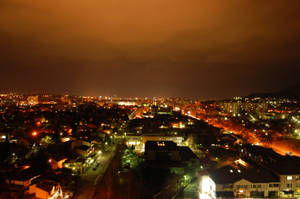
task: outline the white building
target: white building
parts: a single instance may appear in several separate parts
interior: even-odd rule
[[[250,198],[256,198],[273,197],[277,197],[279,194],[279,182],[270,182],[266,183],[260,182],[251,182],[247,180],[243,179],[242,179],[234,183],[233,184],[233,190],[235,197]]]
[[[216,199],[216,185],[212,179],[210,177],[208,173],[204,172],[199,172],[198,175],[198,187],[199,199]]]
[[[211,176],[213,180],[216,185],[216,194],[217,198],[255,198],[274,197],[278,197],[280,194],[280,182],[278,176],[272,172],[264,168],[260,167],[243,168],[230,166],[225,166],[210,172]]]

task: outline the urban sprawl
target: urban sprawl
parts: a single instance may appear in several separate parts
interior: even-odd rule
[[[64,95],[29,95],[10,93],[0,95],[0,198],[43,198],[47,199],[70,198],[96,199],[123,198],[163,199],[170,198],[176,199],[257,198],[300,198],[300,99],[277,97],[265,97],[253,96],[211,101],[204,101],[181,98],[125,98],[101,96],[97,97]]]

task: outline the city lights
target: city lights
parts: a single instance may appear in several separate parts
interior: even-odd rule
[[[53,170],[56,176],[61,172],[68,175],[85,179],[89,186],[93,186],[100,182],[105,172],[117,154],[120,158],[118,174],[124,183],[126,173],[133,171],[138,172],[142,169],[159,168],[170,169],[170,174],[165,174],[175,182],[178,190],[192,189],[201,198],[214,198],[224,190],[235,196],[245,196],[250,197],[251,190],[262,186],[274,189],[273,185],[257,185],[253,183],[247,190],[244,181],[237,181],[230,185],[219,185],[209,176],[219,169],[223,169],[222,175],[226,175],[233,179],[238,179],[247,175],[251,169],[261,170],[263,168],[255,168],[269,161],[264,156],[264,150],[270,150],[265,154],[281,153],[283,158],[296,157],[298,148],[293,145],[299,138],[299,126],[297,120],[298,114],[285,112],[285,119],[282,119],[282,111],[277,112],[271,109],[279,109],[280,103],[272,103],[272,107],[266,107],[267,102],[262,98],[258,99],[252,104],[250,98],[243,102],[243,97],[239,102],[221,101],[211,101],[204,103],[176,100],[175,106],[173,99],[156,99],[155,103],[138,97],[134,105],[127,106],[119,101],[131,101],[135,99],[123,99],[111,100],[114,98],[70,97],[58,98],[61,102],[52,103],[49,109],[49,103],[39,96],[39,105],[31,106],[20,106],[19,115],[23,114],[20,120],[24,130],[29,131],[31,136],[20,139],[14,131],[10,135],[9,140],[3,132],[0,139],[2,143],[18,144],[23,142],[29,145],[25,156],[17,150],[10,154],[6,161],[20,171],[24,170],[29,171],[35,167],[36,162],[21,162],[27,158],[34,158],[40,153],[46,158],[47,169]],[[277,171],[279,182],[275,179],[277,195],[282,194],[280,190],[289,190],[293,188],[293,184],[298,174],[283,176]],[[278,155],[271,158],[278,163],[285,163],[278,159],[282,156]],[[170,191],[163,188],[158,194],[166,194]],[[197,184],[193,179],[197,179],[196,172],[204,172],[199,176]],[[23,119],[29,113],[33,115],[31,120]],[[273,126],[277,122],[282,122],[285,126]],[[80,189],[77,194],[86,194],[85,190]],[[48,181],[41,173],[42,182]],[[76,192],[66,193],[64,198]],[[283,186],[285,184],[291,184],[292,188]],[[120,147],[120,143],[125,143],[124,148]],[[270,165],[264,165],[263,169],[270,167]],[[71,185],[75,182],[70,180],[69,189]],[[286,141],[284,147],[280,142]],[[93,100],[94,104],[88,104]],[[138,176],[144,176],[140,172]],[[58,171],[64,168],[67,170]],[[73,101],[69,105],[68,101]],[[271,152],[272,148],[276,152]],[[209,172],[205,169],[209,167]],[[256,175],[257,179],[261,175]],[[180,107],[180,111],[176,107]]]
[[[254,1],[221,0],[217,1],[125,0],[52,1],[48,0],[0,0],[0,111],[0,198],[79,199],[233,199],[237,198],[244,199],[300,199],[300,0]]]

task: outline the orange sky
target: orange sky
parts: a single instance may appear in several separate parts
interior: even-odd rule
[[[295,74],[299,74],[300,26],[299,18],[300,2],[296,0],[285,1],[279,0],[245,0],[217,0],[213,1],[195,0],[184,1],[179,0],[70,0],[1,0],[0,5],[0,60],[1,67],[5,68],[0,75],[2,90],[10,87],[21,90],[37,91],[39,90],[83,92],[87,94],[153,95],[175,95],[217,97],[245,94],[256,91],[274,90],[296,84]]]

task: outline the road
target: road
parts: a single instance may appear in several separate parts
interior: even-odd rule
[[[125,195],[126,196],[128,195],[126,190],[127,186],[124,186],[124,183],[119,184],[119,176],[120,176],[118,172],[120,168],[122,154],[125,148],[125,144],[120,144],[117,146],[117,150],[116,154],[113,159],[103,178],[99,184],[97,184],[93,199],[112,199],[110,198],[119,199],[123,199]],[[129,180],[128,176],[124,178],[122,179],[128,181]]]
[[[77,199],[89,199],[93,197],[95,190],[96,185],[101,181],[105,173],[109,166],[111,161],[115,155],[116,153],[116,147],[114,144],[110,149],[110,150],[99,155],[98,156],[96,161],[100,164],[99,165],[96,170],[93,169],[94,165],[90,166],[86,172],[80,176],[79,184],[78,188],[78,192],[75,197]]]
[[[300,147],[299,149],[300,140],[284,138],[284,136],[279,136],[282,135],[278,132],[272,132],[272,138],[269,142],[256,135],[257,133],[252,132],[252,130],[245,127],[239,124],[235,124],[235,123],[228,121],[224,122],[226,121],[221,120],[217,117],[211,117],[208,115],[201,115],[197,116],[189,114],[185,114],[185,115],[194,119],[205,121],[210,125],[211,125],[217,128],[221,128],[225,130],[231,131],[233,133],[242,137],[244,141],[251,144],[255,144],[259,143],[259,145],[267,148],[271,148],[276,152],[282,155],[287,155],[285,154],[290,153],[293,155],[300,157]]]

